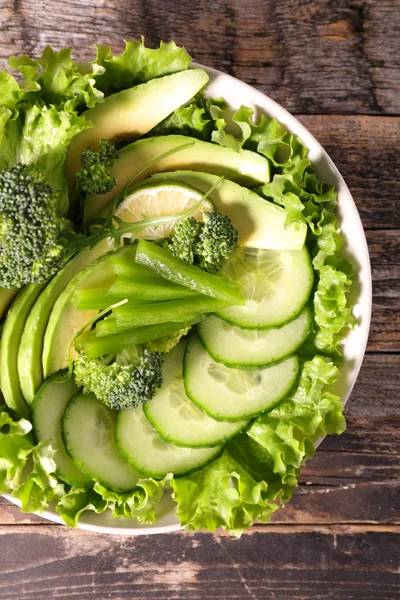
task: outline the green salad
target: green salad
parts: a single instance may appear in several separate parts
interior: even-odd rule
[[[345,428],[341,399],[328,390],[339,375],[342,338],[355,321],[347,301],[353,271],[341,254],[343,244],[336,220],[337,191],[318,179],[304,144],[275,119],[265,115],[256,119],[252,109],[243,105],[233,113],[224,99],[207,97],[208,74],[202,68],[190,68],[191,57],[173,42],[151,49],[141,41],[130,41],[120,56],[100,44],[93,62],[75,63],[68,48],[55,52],[48,46],[38,60],[25,55],[10,58],[9,65],[20,73],[0,72],[0,442],[0,491],[18,499],[24,512],[40,512],[51,506],[71,528],[77,526],[82,513],[111,511],[115,519],[134,518],[141,524],[156,523],[164,494],[172,498],[179,522],[189,530],[224,528],[237,536],[256,521],[265,522],[293,496],[304,461],[313,455],[316,443],[324,434],[340,434]]]

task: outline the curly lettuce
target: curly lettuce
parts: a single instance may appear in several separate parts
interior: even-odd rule
[[[154,78],[186,70],[191,62],[191,58],[184,48],[177,46],[174,41],[167,43],[161,42],[158,49],[146,48],[143,37],[140,42],[135,40],[125,42],[125,50],[119,55],[114,55],[110,47],[103,45],[97,45],[97,55],[93,65],[93,70],[97,88],[106,94],[113,93],[150,80]]]

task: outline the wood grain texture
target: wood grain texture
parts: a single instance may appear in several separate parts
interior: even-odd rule
[[[150,44],[173,39],[184,45],[198,62],[226,71],[266,92],[292,112],[315,114],[400,114],[400,45],[399,41],[400,13],[398,0],[300,0],[200,0],[192,4],[183,0],[161,3],[157,0],[136,0],[105,2],[101,0],[65,0],[55,3],[49,0],[3,0],[0,9],[1,63],[11,54],[21,52],[37,55],[47,43],[55,47],[72,46],[75,56],[89,58],[93,42],[111,44],[115,50],[122,50],[122,40],[144,35]]]
[[[283,600],[336,598],[350,600],[395,600],[399,593],[397,529],[389,531],[384,526],[312,527],[275,526],[267,528],[255,528],[239,540],[203,533],[191,535],[148,536],[135,538],[116,538],[80,532],[77,536],[57,527],[44,530],[24,527],[0,529],[0,546],[11,549],[2,559],[0,566],[0,597],[4,600],[41,600],[49,598],[76,600],[86,598],[151,600],[180,599],[260,600],[265,599]]]
[[[400,133],[400,118],[388,117],[327,115],[310,116],[299,115],[298,118],[323,146],[335,163],[345,180],[353,196],[365,228],[370,229],[400,229],[400,157],[399,153]]]
[[[23,515],[17,507],[0,497],[0,600],[94,599],[177,600],[205,599],[234,600],[397,600],[400,596],[400,185],[400,0],[199,0],[195,3],[178,0],[162,3],[157,0],[2,0],[0,7],[0,68],[11,54],[26,53],[37,56],[47,43],[57,48],[71,45],[75,57],[88,58],[95,42],[110,44],[115,51],[123,49],[123,40],[144,35],[151,46],[172,39],[185,45],[196,61],[226,71],[262,90],[295,114],[318,139],[336,163],[352,193],[366,230],[374,282],[373,316],[367,356],[346,410],[348,429],[342,436],[328,436],[305,468],[291,503],[275,514],[271,525],[254,527],[239,540],[205,533],[124,538],[68,530],[34,515]]]

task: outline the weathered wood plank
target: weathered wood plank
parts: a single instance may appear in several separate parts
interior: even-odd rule
[[[116,51],[122,48],[123,39],[136,38],[143,34],[151,44],[157,44],[160,39],[173,39],[187,47],[197,61],[228,72],[260,88],[294,113],[400,114],[400,59],[398,33],[400,22],[399,4],[397,0],[343,0],[333,3],[327,0],[300,3],[295,0],[228,0],[222,0],[211,5],[205,1],[191,4],[180,0],[163,4],[155,0],[105,3],[101,0],[66,0],[55,5],[48,0],[3,0],[0,10],[1,60],[3,65],[7,56],[17,52],[27,52],[37,56],[45,44],[73,47],[75,54],[87,59],[93,42],[112,44]]]
[[[299,119],[319,141],[330,155],[343,176],[353,196],[365,228],[380,229],[400,229],[399,199],[400,195],[400,158],[398,150],[400,135],[400,118],[390,117],[349,116],[333,115],[311,116],[299,115]]]
[[[373,311],[370,335],[368,345],[369,351],[381,351],[400,352],[400,232],[396,230],[375,230],[366,232],[370,255],[373,284]]]
[[[343,600],[377,600],[395,600],[400,592],[398,572],[399,548],[397,530],[389,531],[383,527],[321,528],[317,526],[296,528],[292,525],[256,529],[239,540],[205,533],[125,538],[97,535],[81,532],[76,536],[61,528],[40,529],[18,528],[0,529],[1,547],[6,550],[0,564],[0,596],[3,600],[57,598],[73,600],[85,597],[100,598],[173,599],[216,598],[227,600],[240,599],[321,600],[331,596]]]

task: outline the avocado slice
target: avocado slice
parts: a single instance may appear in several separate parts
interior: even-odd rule
[[[18,292],[18,288],[14,288],[8,289],[0,288],[0,319],[3,317],[12,301]]]
[[[0,345],[0,387],[6,403],[9,408],[14,412],[17,417],[29,417],[29,408],[25,401],[21,391],[18,377],[17,364],[18,349],[24,326],[27,317],[33,305],[44,288],[46,284],[28,284],[18,295],[8,312],[6,320],[3,327]]]
[[[108,252],[74,276],[55,303],[49,319],[44,338],[42,362],[44,379],[48,378],[56,372],[66,368],[68,364],[68,349],[77,332],[92,318],[100,311],[97,310],[78,310],[73,303],[73,298],[77,289],[94,288],[108,288],[113,282],[116,277],[113,270],[113,264],[111,258],[116,256],[114,252]],[[73,357],[78,356],[72,347],[70,352]]]
[[[185,104],[205,86],[209,79],[207,73],[202,69],[191,69],[155,79],[109,96],[101,103],[83,113],[87,120],[92,122],[93,127],[78,134],[70,144],[65,163],[65,172],[71,188],[73,187],[75,175],[81,165],[81,152],[89,147],[96,148],[101,139],[108,139],[113,141],[137,139],[147,133],[176,109]]]
[[[300,223],[285,226],[286,212],[283,208],[262,198],[254,192],[231,181],[224,179],[209,196],[218,212],[228,216],[239,232],[239,245],[243,246],[273,250],[293,250],[300,249],[304,246],[307,230],[306,224]],[[185,171],[177,171],[166,173],[158,173],[149,178],[149,182],[172,180],[185,183],[202,192],[207,192],[219,178],[208,173]]]
[[[180,169],[189,169],[193,171],[206,171],[215,175],[222,176],[242,184],[252,186],[270,181],[270,172],[269,161],[264,157],[254,152],[247,150],[236,151],[230,148],[180,135],[170,135],[148,138],[139,140],[127,146],[120,151],[118,159],[110,171],[116,180],[116,184],[110,193],[103,195],[90,195],[86,198],[84,208],[84,220],[90,220],[99,214],[111,198],[114,198],[134,174],[145,167],[144,171],[134,181],[139,182],[153,173],[165,171],[174,171]],[[150,163],[165,153],[185,144],[191,145],[164,158],[145,168]]]
[[[18,372],[21,390],[27,403],[32,404],[33,400],[43,381],[42,356],[44,337],[47,325],[56,300],[67,286],[73,277],[103,254],[110,250],[111,246],[110,241],[104,240],[93,248],[85,248],[67,263],[50,282],[37,299],[29,314],[24,327],[18,352]]]

